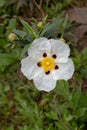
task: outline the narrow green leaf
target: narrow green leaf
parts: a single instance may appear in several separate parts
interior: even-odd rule
[[[27,46],[26,44],[22,51],[20,57],[23,58],[23,57],[27,51],[30,45],[28,44]]]
[[[81,95],[81,87],[78,88],[78,90],[77,88],[75,92],[73,92],[71,101],[70,106],[71,107],[72,107],[74,111],[76,110],[79,104],[79,102]]]
[[[55,22],[54,20],[52,24],[47,24],[44,29],[40,35],[41,36],[45,36],[49,38],[51,35],[52,37],[52,35],[55,31],[60,25],[62,23],[63,19],[58,19],[60,18],[56,19]]]
[[[81,107],[83,108],[79,108],[76,113],[78,117],[85,116],[85,112],[87,112],[87,107]]]
[[[19,39],[17,40],[21,39],[29,41],[27,42],[32,42],[33,38],[31,34],[27,33],[26,32],[15,29],[12,31],[17,35]]]
[[[28,33],[31,34],[35,39],[37,37],[35,32],[33,28],[26,22],[23,20],[21,20],[21,22]]]

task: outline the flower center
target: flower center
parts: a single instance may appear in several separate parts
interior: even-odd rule
[[[45,72],[49,71],[55,68],[55,60],[51,57],[46,57],[42,59],[41,64]]]

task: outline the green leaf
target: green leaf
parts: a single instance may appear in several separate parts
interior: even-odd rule
[[[6,0],[0,0],[0,7],[4,6],[6,2]]]
[[[15,29],[12,31],[19,37],[23,38],[27,35],[26,32]]]
[[[70,100],[72,95],[69,93],[69,85],[67,81],[61,80],[62,81],[58,81],[56,88],[56,92],[60,95],[62,95],[66,100]]]
[[[47,24],[44,29],[41,33],[40,36],[46,36],[48,39],[51,35],[52,37],[52,35],[55,31],[57,28],[58,30],[58,28],[62,22],[63,20],[64,19],[59,19],[59,18],[55,20],[54,20],[52,24]]]
[[[58,128],[58,130],[66,130],[64,126],[65,126],[64,122],[62,120],[61,122],[61,118],[57,123],[56,121],[56,125]],[[69,130],[71,129],[66,129]]]
[[[10,86],[8,85],[4,85],[3,90],[5,92],[9,91],[10,90]]]
[[[16,28],[17,24],[17,19],[15,18],[11,18],[9,21],[8,29],[9,27],[9,29],[13,29]]]
[[[30,34],[35,38],[37,37],[35,32],[33,28],[26,22],[23,20],[21,20],[21,22],[23,25],[26,31]]]
[[[69,104],[71,108],[75,111],[77,108],[79,104],[79,102],[81,95],[81,87],[77,87],[79,88],[77,89],[73,92],[72,97],[70,104]]]
[[[83,94],[81,94],[79,105],[80,109],[82,107],[87,107],[87,91]]]
[[[23,31],[18,30],[14,29],[13,31],[19,38],[20,39],[27,40],[28,42],[32,42],[33,38],[32,35]]]
[[[22,51],[20,57],[23,58],[28,49],[30,45],[28,44],[27,46],[26,44]]]
[[[7,41],[3,39],[0,39],[0,47],[3,47],[1,48],[0,49],[4,48],[5,45],[7,45]]]
[[[14,29],[17,27],[17,19],[15,18],[11,18],[9,21],[8,26],[6,28],[6,34],[7,38],[8,36],[12,31]]]
[[[81,54],[87,58],[87,47],[82,50]]]
[[[87,111],[87,107],[82,107],[84,108],[79,108],[76,112],[76,114],[78,117],[85,116],[85,112]]]
[[[50,119],[57,120],[58,120],[58,116],[56,112],[55,111],[51,111],[47,113],[46,112],[46,116],[50,118]]]
[[[70,115],[68,116],[64,119],[68,122],[72,120],[73,119],[73,115]]]
[[[0,65],[0,72],[3,72],[5,70],[6,66]],[[0,73],[0,75],[1,75],[1,74]]]
[[[5,65],[9,65],[17,61],[18,61],[18,57],[16,56],[12,53],[7,54],[5,53],[0,53],[0,65],[3,66]]]
[[[65,31],[68,21],[68,15],[66,14],[63,24],[63,28]]]

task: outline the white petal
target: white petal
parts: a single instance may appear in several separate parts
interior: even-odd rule
[[[58,70],[53,70],[52,72],[53,78],[56,80],[60,80],[60,79],[64,80],[62,79],[66,80],[70,79],[72,76],[74,72],[74,65],[72,60],[70,59],[69,58],[68,62],[60,64],[58,64],[59,68]]]
[[[46,50],[44,49],[48,50],[52,48],[51,47],[48,39],[44,37],[36,39],[35,39],[32,44],[32,46],[33,46],[40,50]]]
[[[27,57],[23,59],[22,58],[21,65],[21,70],[24,75],[29,79],[32,79],[36,77],[42,73],[43,73],[43,70],[39,67],[37,66],[37,62],[36,64],[33,60],[30,59],[32,58]]]
[[[68,57],[66,58],[62,57],[64,58],[60,58],[55,61],[58,63],[66,63],[68,61]]]
[[[70,50],[69,46],[60,40],[50,39],[49,41],[51,45],[51,52],[52,54],[56,54],[58,59],[61,58],[67,58],[70,54]]]
[[[56,87],[56,81],[51,77],[53,76],[49,76],[50,74],[49,75],[41,76],[37,78],[34,79],[34,81],[35,85],[38,90],[42,90],[46,92],[48,92],[52,90]]]
[[[39,38],[33,41],[33,42],[28,50],[28,55],[32,58],[36,60],[38,58],[42,57],[43,53],[49,53],[51,49],[51,46],[48,39],[43,37],[44,38]]]

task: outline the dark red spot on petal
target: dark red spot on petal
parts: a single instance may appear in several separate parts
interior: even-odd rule
[[[38,62],[37,65],[39,67],[41,67],[41,62]]]
[[[54,54],[51,56],[55,59],[58,57],[56,56],[58,55]]]
[[[44,73],[47,75],[51,74],[50,73],[50,71],[48,71]]]
[[[43,57],[47,57],[47,54],[45,53],[43,53]]]
[[[55,69],[59,69],[59,66],[57,65],[55,65]]]

